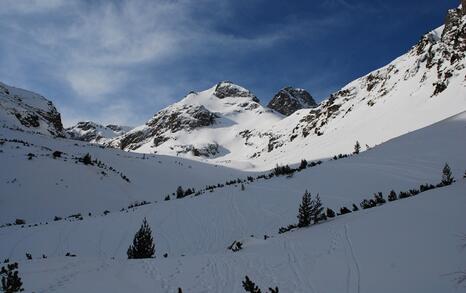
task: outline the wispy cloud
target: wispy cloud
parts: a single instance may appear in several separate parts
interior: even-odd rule
[[[283,38],[283,34],[278,32],[251,38],[245,38],[221,33],[212,29],[208,22],[198,21],[192,16],[198,4],[191,1],[148,1],[142,0],[128,1],[95,1],[87,2],[55,0],[7,1],[7,8],[2,12],[6,17],[1,25],[23,36],[22,40],[39,56],[46,55],[43,60],[53,73],[58,82],[65,82],[74,92],[77,98],[87,103],[98,103],[111,98],[127,86],[135,66],[149,64],[156,66],[186,53],[194,54],[204,54],[211,50],[228,49],[234,52],[237,47],[246,50],[272,45]],[[208,3],[221,11],[223,6],[215,1],[203,0],[203,4]],[[31,18],[31,14],[38,18],[39,26],[35,26]],[[7,23],[13,19],[19,20],[12,23]],[[22,18],[25,13],[29,16]]]

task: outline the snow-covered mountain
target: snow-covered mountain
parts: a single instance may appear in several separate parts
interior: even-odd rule
[[[181,155],[191,158],[218,158],[222,160],[240,153],[252,155],[255,150],[254,144],[244,141],[251,130],[257,130],[266,131],[272,124],[282,120],[282,115],[260,105],[257,97],[248,90],[230,82],[221,82],[211,88],[201,92],[191,92],[180,101],[160,111],[144,125],[136,128],[122,136],[113,140],[110,145],[127,150],[150,153],[157,153],[177,156]]]
[[[79,122],[77,124],[65,129],[67,136],[72,139],[90,142],[95,143],[103,143],[111,139],[124,134],[131,130],[133,128],[126,126],[113,125],[111,124],[106,126],[90,121],[85,121]]]
[[[278,92],[272,99],[267,106],[267,107],[276,111],[286,116],[288,116],[301,109],[313,108],[317,106],[317,104],[314,99],[306,90],[298,88],[289,87],[285,87]]]
[[[162,110],[145,124],[111,141],[110,145],[131,151],[182,156],[212,163],[230,165],[238,168],[267,169],[279,163],[299,162],[301,158],[312,159],[324,158],[352,152],[357,140],[365,148],[372,147],[390,139],[426,126],[466,110],[466,19],[461,8],[449,10],[445,25],[428,33],[408,52],[387,65],[348,84],[316,106],[311,96],[303,90],[288,88],[281,90],[269,104],[276,112],[261,106],[257,97],[248,90],[229,82],[222,82],[204,92],[188,94],[183,100]],[[277,111],[289,116],[283,118]]]
[[[27,131],[56,136],[65,136],[60,114],[55,107],[52,102],[41,96],[35,93],[21,89],[13,87],[0,83],[0,126],[18,130]]]

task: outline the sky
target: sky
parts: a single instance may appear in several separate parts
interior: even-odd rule
[[[306,88],[318,102],[353,80],[385,65],[411,48],[423,34],[443,24],[447,10],[459,6],[458,0],[287,0],[96,0],[0,0],[0,82],[34,91],[52,100],[61,113],[65,127],[84,120],[134,126],[143,124],[159,110],[181,99],[191,90],[200,91],[210,88],[220,81],[228,80],[252,90],[265,106],[278,90],[286,86]]]

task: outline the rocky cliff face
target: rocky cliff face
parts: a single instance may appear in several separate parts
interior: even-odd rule
[[[296,111],[302,109],[313,108],[317,106],[317,104],[313,98],[306,90],[297,88],[289,87],[285,87],[278,92],[268,104],[268,108],[272,109],[286,116],[290,115]]]
[[[173,134],[183,130],[189,132],[197,128],[209,126],[215,124],[215,119],[219,117],[207,110],[204,106],[186,105],[174,105],[157,113],[153,118],[148,121],[144,127],[136,129],[124,135],[118,143],[118,147],[122,149],[127,149],[134,150],[151,140],[153,143],[153,147],[156,147],[168,140],[170,134]]]
[[[32,92],[8,86],[0,82],[0,126],[18,130],[29,131],[56,136],[65,136],[60,114],[55,107],[52,102],[41,96]]]

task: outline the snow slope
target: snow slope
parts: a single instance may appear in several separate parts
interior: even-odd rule
[[[242,175],[241,171],[186,160],[181,158],[152,155],[135,154],[78,141],[34,134],[34,133],[14,131],[7,128],[0,128],[0,182],[1,186],[0,199],[0,224],[11,222],[18,218],[22,218],[31,221],[49,220],[55,216],[62,217],[77,213],[101,213],[107,210],[112,211],[121,209],[137,201],[158,201],[164,199],[167,194],[172,194],[178,186],[198,188]],[[87,153],[91,154],[92,159],[101,161],[104,166],[88,165],[76,161]],[[53,158],[54,151],[62,152],[61,157]],[[29,161],[28,153],[33,155]],[[122,176],[129,178],[129,183]]]
[[[28,289],[38,292],[60,291],[65,292],[100,292],[104,291],[121,292],[174,292],[180,286],[187,292],[242,292],[241,281],[246,273],[262,287],[275,286],[287,292],[455,292],[456,286],[452,273],[464,267],[465,254],[457,249],[464,229],[466,197],[466,184],[462,177],[466,164],[464,153],[466,146],[466,112],[439,123],[392,140],[357,156],[328,162],[295,174],[292,178],[279,177],[247,184],[243,192],[239,186],[231,186],[198,196],[143,206],[126,212],[113,212],[106,216],[85,216],[82,221],[66,220],[24,228],[13,226],[0,229],[0,259],[20,260],[20,270]],[[436,183],[440,180],[441,170],[447,160],[458,182],[449,187],[434,190],[376,208],[346,215],[310,228],[278,235],[277,228],[294,222],[300,197],[307,187],[314,195],[319,192],[325,206],[335,209],[371,197],[372,193],[380,191],[386,195],[391,189],[406,190],[427,182]],[[149,220],[157,242],[157,258],[153,260],[125,261],[125,252],[144,216]],[[245,249],[236,253],[225,249],[234,240],[244,241]],[[24,261],[25,252],[31,252],[35,260]],[[63,257],[68,252],[77,254],[76,258]],[[42,254],[49,256],[46,260],[39,259]],[[268,235],[273,237],[264,241],[263,235]],[[160,257],[167,252],[169,258]]]
[[[278,163],[298,162],[304,158],[309,160],[332,157],[337,154],[351,153],[356,140],[360,142],[364,150],[406,133],[425,127],[466,110],[466,17],[459,7],[449,11],[446,24],[426,34],[412,49],[389,64],[350,83],[320,103],[316,108],[299,110],[287,117],[268,111],[254,100],[255,96],[246,89],[228,82],[223,82],[206,91],[190,94],[181,101],[159,112],[143,126],[114,140],[111,145],[124,149],[138,152],[177,155],[206,162],[225,165],[246,170],[264,170],[272,168]],[[218,87],[237,89],[224,98],[218,98]],[[201,112],[210,118],[204,120],[196,119],[195,115],[202,116]],[[190,121],[195,127],[179,127]]]
[[[54,106],[52,102],[35,93],[6,85],[0,82],[0,127],[23,131],[32,131],[37,133],[58,136],[64,136],[64,132],[60,114]]]
[[[133,261],[105,257],[107,240],[102,245],[103,256],[92,258],[79,256],[75,258],[59,257],[20,262],[20,273],[27,289],[39,292],[176,292],[180,286],[186,292],[243,292],[241,282],[246,274],[264,290],[270,286],[278,286],[281,292],[436,292],[462,292],[463,287],[456,285],[454,273],[465,268],[466,254],[458,248],[464,228],[466,199],[463,194],[466,188],[464,182],[452,187],[428,192],[418,197],[397,202],[379,208],[347,215],[324,224],[299,231],[276,236],[265,241],[256,237],[248,241],[245,249],[237,253],[223,252],[185,256],[171,255],[167,258]],[[61,245],[66,245],[71,233],[63,228]],[[437,207],[441,202],[448,211],[448,216]],[[109,236],[102,230],[101,235],[104,240]]]

